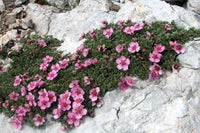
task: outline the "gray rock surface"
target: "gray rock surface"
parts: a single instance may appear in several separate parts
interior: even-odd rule
[[[200,1],[198,0],[188,0],[187,5],[187,9],[188,9],[198,14],[199,16],[200,14]]]
[[[5,6],[3,2],[3,0],[0,0],[0,12],[3,12],[5,10]]]
[[[182,65],[180,71],[177,73],[166,72],[161,79],[152,82],[142,81],[134,77],[133,78],[136,83],[137,87],[130,88],[126,91],[115,90],[107,93],[103,99],[105,104],[100,108],[96,109],[94,118],[87,117],[83,120],[81,125],[77,128],[71,130],[67,130],[66,133],[200,133],[200,88],[200,39],[198,38],[185,44],[186,52],[178,57]],[[178,25],[187,29],[191,27],[200,28],[200,24],[197,18],[190,12],[181,7],[170,5],[163,1],[155,0],[141,0],[125,1],[125,4],[119,3],[117,4],[122,8],[117,12],[111,11],[109,10],[107,0],[81,0],[80,4],[74,9],[68,12],[62,13],[58,13],[57,9],[53,7],[43,6],[31,3],[27,7],[27,20],[32,19],[36,30],[42,35],[52,35],[55,37],[65,41],[59,49],[68,52],[74,52],[81,43],[79,38],[83,32],[87,32],[94,28],[100,28],[101,24],[101,20],[107,19],[108,22],[116,22],[122,20],[126,20],[130,18],[134,21],[140,23],[144,20],[151,22],[158,20],[167,21],[171,22],[173,19]],[[25,125],[22,131],[14,130],[11,124],[11,120],[1,114],[0,117],[0,132],[8,133],[13,132],[36,133],[50,133],[61,132],[59,123],[48,121],[47,126],[43,129],[38,130]],[[0,39],[0,44],[11,36],[7,35],[4,40]]]
[[[100,28],[102,20],[107,19],[108,22],[117,22],[121,20],[127,20],[130,18],[134,21],[141,23],[144,19],[148,22],[152,22],[158,20],[171,22],[173,20],[177,25],[187,28],[193,27],[200,28],[200,24],[197,18],[189,12],[182,7],[174,6],[170,5],[163,1],[155,0],[140,0],[128,1],[123,4],[117,3],[121,7],[118,12],[110,11],[108,5],[107,0],[82,0],[78,6],[74,9],[69,12],[63,13],[56,13],[53,7],[48,8],[45,6],[41,6],[36,4],[30,3],[27,7],[27,14],[28,18],[32,19],[36,29],[39,33],[52,35],[59,39],[64,40],[64,42],[60,48],[66,52],[74,52],[74,48],[71,48],[71,44],[73,47],[77,47],[83,42],[79,42],[79,38],[83,32],[87,32],[94,28]]]
[[[7,32],[4,36],[0,37],[0,45],[5,45],[8,41],[13,40],[17,39],[16,38],[17,32],[17,30],[11,30]]]
[[[16,6],[19,6],[25,3],[27,0],[16,0],[15,3]]]
[[[47,0],[49,4],[50,3],[52,5],[54,5],[55,3],[56,7],[57,7],[61,9],[70,8],[68,7],[72,8],[78,4],[76,0]]]

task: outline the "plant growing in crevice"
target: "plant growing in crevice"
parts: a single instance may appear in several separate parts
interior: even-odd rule
[[[13,117],[12,121],[14,128],[22,129],[22,122],[27,122],[38,127],[42,127],[46,120],[45,116],[52,113],[52,119],[60,122],[67,127],[79,126],[84,116],[87,115],[91,116],[96,106],[99,107],[103,104],[102,98],[106,92],[117,88],[121,90],[126,90],[130,86],[132,87],[137,86],[131,77],[136,75],[139,79],[152,81],[159,78],[164,70],[171,70],[172,66],[174,70],[178,69],[180,64],[177,59],[178,54],[184,53],[185,50],[182,44],[190,40],[194,37],[198,37],[200,32],[192,28],[188,30],[178,27],[174,23],[160,22],[138,24],[129,20],[127,21],[122,21],[116,24],[109,24],[104,20],[101,29],[93,30],[87,34],[83,33],[80,39],[86,38],[85,43],[78,47],[76,53],[64,55],[55,49],[60,46],[61,42],[51,37],[42,38],[38,35],[30,36],[21,40],[22,47],[17,51],[11,51],[9,47],[3,46],[0,52],[0,57],[4,59],[7,58],[12,58],[11,66],[7,72],[1,73],[0,78],[0,99],[1,103],[0,110],[4,112],[8,117]]]

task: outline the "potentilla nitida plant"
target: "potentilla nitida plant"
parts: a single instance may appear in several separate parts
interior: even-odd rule
[[[75,53],[65,55],[55,50],[62,43],[52,37],[42,38],[36,35],[31,37],[25,38],[21,41],[22,46],[20,50],[13,51],[8,54],[9,48],[2,46],[0,48],[0,58],[8,57],[12,59],[11,67],[5,72],[0,72],[0,109],[12,119],[13,127],[20,130],[23,129],[23,122],[30,122],[33,126],[40,127],[45,125],[47,114],[52,114],[52,119],[62,123],[61,131],[67,128],[79,126],[86,115],[93,116],[93,112],[96,107],[100,107],[104,104],[102,98],[106,92],[117,88],[124,91],[130,88],[134,88],[138,84],[131,78],[134,76],[144,80],[153,81],[160,78],[165,70],[173,70],[176,74],[181,67],[177,59],[178,54],[184,54],[185,50],[183,44],[188,41],[191,37],[199,37],[199,30],[191,29],[187,31],[181,28],[177,27],[174,23],[160,22],[149,23],[145,22],[139,24],[135,23],[130,20],[126,21],[121,21],[116,24],[110,24],[104,20],[100,29],[93,29],[88,33],[80,35],[80,40],[85,39],[85,42],[78,47]]]

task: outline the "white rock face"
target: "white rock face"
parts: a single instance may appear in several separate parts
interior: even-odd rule
[[[18,30],[10,30],[12,31],[8,31],[4,36],[0,37],[0,45],[4,45],[5,44],[10,40],[13,39],[11,40],[15,40],[16,39],[17,31]]]
[[[3,0],[0,0],[0,12],[3,12],[5,10],[5,6],[3,2]]]
[[[198,0],[188,0],[187,5],[187,9],[192,10],[190,11],[194,11],[194,12],[199,14],[200,12],[200,1]]]
[[[182,67],[179,73],[170,73],[166,74],[159,80],[153,82],[143,81],[136,78],[133,78],[138,87],[130,88],[126,91],[115,90],[107,93],[104,98],[104,105],[95,111],[95,117],[93,118],[86,117],[79,127],[65,132],[70,133],[193,133],[200,133],[200,83],[200,40],[196,39],[185,44],[186,52],[178,57],[182,65]],[[189,11],[177,6],[172,6],[160,0],[133,0],[133,2],[127,1],[123,4],[117,3],[121,8],[119,12],[109,11],[107,0],[82,0],[80,4],[74,10],[64,13],[58,13],[54,7],[41,6],[32,3],[27,6],[27,15],[29,19],[32,19],[36,26],[36,30],[43,35],[52,35],[55,37],[65,41],[59,49],[68,52],[74,52],[78,46],[82,43],[78,41],[82,33],[90,31],[93,28],[98,28],[102,25],[100,21],[106,19],[110,22],[118,22],[116,21],[131,19],[136,22],[141,22],[144,20],[151,22],[158,20],[166,21],[170,21],[174,20],[178,25],[187,28],[193,27],[200,28],[200,23]],[[34,132],[43,133],[47,133],[63,132],[59,130],[61,125],[50,121],[44,129],[39,130],[31,128],[25,125],[21,133],[30,133]],[[11,132],[20,132],[12,129],[11,120],[0,114],[0,132],[10,133]]]
[[[48,8],[45,6],[41,6],[32,3],[27,6],[27,14],[30,19],[32,19],[36,26],[36,31],[42,34],[52,35],[58,39],[65,40],[60,49],[66,52],[74,52],[75,48],[73,47],[77,47],[82,43],[78,41],[83,32],[89,32],[93,28],[100,28],[101,24],[101,21],[107,19],[108,22],[117,22],[121,20],[126,20],[130,18],[135,22],[140,22],[140,23],[144,20],[151,22],[159,20],[162,21],[167,21],[171,22],[173,20],[180,26],[187,28],[193,27],[200,28],[200,24],[196,17],[189,12],[183,8],[176,6],[172,6],[163,1],[157,0],[141,0],[127,1],[123,4],[117,3],[121,8],[119,12],[109,11],[108,3],[107,0],[82,0],[78,6],[74,9],[68,12],[64,13],[54,13],[57,11],[52,7]]]

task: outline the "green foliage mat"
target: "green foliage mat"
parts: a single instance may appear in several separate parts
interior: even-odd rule
[[[15,112],[11,110],[12,106],[19,106],[28,103],[25,97],[21,96],[20,85],[15,87],[13,84],[16,76],[22,74],[27,74],[29,77],[29,81],[21,83],[26,86],[32,81],[34,81],[34,76],[37,74],[41,75],[46,83],[40,88],[36,88],[32,93],[34,94],[36,102],[38,101],[38,91],[45,88],[48,92],[51,90],[55,92],[58,100],[60,94],[64,93],[68,89],[70,92],[69,84],[74,80],[78,80],[85,93],[84,96],[84,102],[82,103],[87,110],[90,116],[95,108],[89,98],[89,93],[91,89],[98,86],[100,89],[99,97],[103,97],[107,91],[110,91],[117,88],[121,78],[127,76],[136,76],[143,80],[147,79],[150,72],[149,67],[153,63],[149,61],[149,55],[154,49],[155,44],[161,43],[165,47],[165,51],[162,53],[163,57],[159,63],[163,70],[171,70],[173,64],[178,64],[177,53],[170,47],[169,42],[172,41],[176,41],[181,44],[185,44],[186,42],[191,40],[195,37],[200,37],[200,31],[193,28],[186,30],[175,25],[174,23],[170,24],[166,22],[155,22],[150,25],[144,25],[143,29],[139,31],[135,31],[134,35],[128,35],[120,30],[121,26],[114,24],[108,24],[106,29],[113,28],[114,32],[110,38],[106,38],[103,34],[103,29],[96,29],[95,32],[98,35],[96,39],[92,39],[88,32],[85,37],[84,47],[91,49],[87,57],[80,56],[78,57],[83,64],[84,60],[98,58],[98,63],[76,71],[74,66],[75,62],[70,60],[67,68],[58,72],[58,76],[52,81],[46,80],[51,65],[55,64],[63,58],[62,53],[55,50],[60,46],[61,42],[51,37],[42,38],[38,35],[30,36],[21,40],[22,48],[20,51],[13,51],[3,45],[3,51],[0,52],[0,58],[4,59],[7,58],[12,58],[11,67],[7,71],[0,74],[0,100],[3,104],[7,99],[10,105],[6,108],[0,106],[0,110],[5,113],[9,117],[16,116]],[[44,117],[48,114],[52,114],[53,109],[57,108],[58,101],[52,104],[50,108],[42,110],[37,106],[35,107],[31,107],[31,111],[24,117],[24,121],[34,125],[33,118],[35,114],[39,114]],[[130,59],[129,69],[125,71],[117,69],[116,59],[122,56],[122,55]],[[54,58],[45,72],[39,70],[40,65],[43,61],[42,59],[47,55],[51,56]],[[137,40],[140,46],[140,51],[132,54],[128,52],[129,43]],[[9,95],[13,91],[20,94],[17,102],[10,100]],[[84,76],[87,76],[94,79],[89,86],[84,86]],[[71,111],[62,112],[62,116],[57,120],[66,124],[66,115]],[[116,52],[116,47],[119,43],[125,45],[123,52],[119,53]],[[43,39],[47,43],[47,47],[40,47],[38,44],[37,39]],[[107,48],[105,52],[99,52],[97,47],[104,44]],[[165,25],[168,24],[171,26],[171,30],[165,30]],[[146,31],[151,32],[151,37],[147,39]],[[126,26],[131,26],[131,22],[126,22]],[[71,58],[70,54],[64,56],[64,58]],[[145,52],[141,51],[145,48]]]

